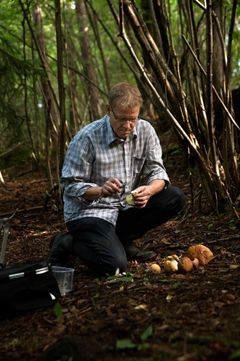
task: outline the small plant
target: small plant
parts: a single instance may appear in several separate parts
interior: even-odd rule
[[[132,340],[128,338],[119,340],[117,340],[116,345],[116,349],[118,350],[131,349],[135,349],[139,351],[148,349],[150,346],[151,345],[147,342],[146,341],[152,336],[153,332],[153,326],[152,325],[148,326],[140,336],[141,343],[136,343],[132,342]]]
[[[133,282],[134,280],[133,275],[132,277],[132,273],[128,272],[127,273],[117,274],[119,275],[109,276],[107,279],[107,283],[126,283]]]
[[[58,321],[60,319],[63,313],[63,311],[62,307],[58,301],[54,306],[53,311],[54,309],[54,313]]]

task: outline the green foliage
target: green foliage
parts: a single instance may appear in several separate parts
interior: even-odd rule
[[[117,350],[128,349],[132,349],[136,348],[136,344],[134,343],[129,339],[120,339],[122,340],[117,340],[116,345]]]
[[[125,273],[127,274],[122,274],[115,276],[110,276],[107,278],[107,282],[112,284],[113,283],[130,283],[134,282],[134,279],[131,273],[129,272]]]
[[[131,339],[127,338],[119,340],[117,340],[116,345],[116,350],[135,349],[139,351],[149,349],[150,345],[148,342],[146,342],[153,334],[153,326],[151,325],[149,326],[148,326],[140,336],[140,339],[141,341],[137,343],[134,343]]]
[[[229,229],[233,230],[237,229],[237,228],[239,224],[239,220],[237,219],[230,219],[228,223],[228,225]]]
[[[229,360],[240,360],[240,350],[236,350],[238,351],[235,351],[230,355]]]
[[[63,313],[63,311],[62,307],[59,302],[55,302],[57,303],[55,304],[53,309],[54,311],[54,313],[57,319],[60,319]]]
[[[20,145],[17,149],[16,151],[10,152],[4,156],[0,157],[0,169],[6,169],[12,166],[18,166],[22,164],[25,161],[29,160],[31,155],[31,151],[29,147],[25,145]]]
[[[146,328],[144,332],[142,333],[141,337],[140,337],[142,341],[147,341],[145,340],[149,339],[150,335],[151,337],[153,333],[153,327],[151,324],[150,326]]]
[[[209,231],[213,231],[215,229],[215,225],[212,223],[210,223],[210,225],[209,223],[207,227]]]
[[[37,39],[42,28],[42,40],[45,46],[48,75],[48,79],[57,100],[58,97],[57,64],[57,56],[54,2],[43,0],[39,2],[20,0],[1,0],[0,27],[0,131],[1,135],[0,154],[7,150],[20,141],[27,145],[28,151],[31,152],[33,146],[37,150],[39,159],[44,159],[48,140],[51,144],[52,139],[47,139],[46,128],[46,114],[43,106],[46,95],[43,91],[42,80],[47,78],[34,40]],[[89,0],[87,8],[90,20],[88,26],[85,30],[88,35],[93,64],[97,74],[97,86],[100,90],[99,101],[102,113],[105,113],[107,87],[102,58],[104,56],[111,85],[119,81],[126,80],[134,83],[136,79],[119,53],[120,50],[130,64],[134,65],[124,42],[119,35],[119,29],[109,8],[106,0],[93,1]],[[66,119],[70,129],[73,105],[74,103],[77,121],[70,133],[74,134],[79,127],[89,122],[89,97],[85,90],[87,81],[83,75],[83,62],[81,57],[80,40],[81,36],[75,6],[73,0],[62,0],[61,4],[62,16],[62,28],[64,40],[64,79],[66,91]],[[180,26],[188,39],[189,33],[185,23],[180,24],[179,3],[175,0],[163,2],[169,17],[173,43],[175,47],[177,59],[181,59],[185,50],[182,46]],[[232,63],[232,83],[235,88],[239,85],[240,64],[239,60],[240,46],[240,9],[238,6],[233,36]],[[200,42],[205,40],[204,24],[200,7],[193,2],[194,18],[199,30]],[[231,1],[225,1],[226,23],[228,28],[230,20]],[[102,55],[93,29],[94,17],[102,48]],[[37,3],[42,17],[42,23],[36,26],[36,11]],[[119,10],[119,1],[115,0],[111,2],[117,15]],[[58,133],[59,123],[59,114],[57,109],[55,123],[56,133]],[[136,0],[136,5],[143,15],[142,0]],[[136,52],[141,58],[141,49],[135,44]],[[150,16],[146,25],[152,25]],[[25,13],[24,15],[20,3],[24,5]],[[26,20],[27,15],[31,31]],[[55,134],[56,139],[59,134]],[[33,141],[29,141],[31,136]],[[72,97],[74,93],[74,102]]]

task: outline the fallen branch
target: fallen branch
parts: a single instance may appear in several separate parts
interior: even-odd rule
[[[4,158],[6,157],[17,149],[21,146],[21,143],[18,143],[16,144],[11,148],[4,152],[0,154],[0,158]]]
[[[0,216],[0,218],[4,218],[5,217],[10,216],[10,218],[13,218],[14,215],[18,213],[30,212],[32,211],[39,210],[43,210],[44,208],[44,206],[37,206],[33,207],[24,209],[17,209],[12,216],[12,212],[1,213]]]
[[[238,234],[234,235],[232,235],[228,237],[225,237],[218,239],[206,242],[209,243],[217,243],[223,241],[227,241],[238,240],[240,239],[240,235]]]

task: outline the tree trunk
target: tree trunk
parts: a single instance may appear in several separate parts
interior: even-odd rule
[[[88,17],[91,23],[94,33],[97,45],[100,52],[100,55],[102,63],[104,77],[103,82],[104,83],[106,84],[106,89],[107,93],[109,92],[110,88],[110,82],[108,70],[107,63],[105,56],[104,51],[102,44],[101,37],[99,33],[98,23],[96,15],[93,11],[93,13],[92,16],[87,6],[87,4],[86,0],[85,0],[85,4],[88,15]]]
[[[40,56],[45,73],[40,79],[41,85],[43,98],[43,102],[45,111],[46,131],[46,140],[45,138],[46,145],[45,147],[47,151],[46,154],[47,172],[49,180],[51,187],[53,186],[52,181],[53,178],[51,166],[52,150],[57,149],[58,143],[58,132],[57,128],[58,118],[55,95],[53,92],[48,76],[48,62],[46,52],[42,20],[42,12],[40,7],[36,7],[34,10],[34,24],[36,29],[36,33],[35,44],[37,46],[38,52]],[[57,171],[58,169],[58,157],[56,153],[56,159]]]
[[[93,57],[91,53],[90,45],[90,41],[88,37],[88,22],[86,10],[84,2],[81,0],[75,0],[78,23],[80,34],[80,43],[82,59],[83,69],[86,79],[87,79],[86,84],[86,93],[89,98],[88,101],[89,101],[90,117],[91,121],[95,120],[99,118],[101,113],[100,109],[99,100],[99,94],[96,86],[97,86],[98,83],[94,66],[93,61]]]
[[[65,141],[66,123],[65,100],[65,90],[63,74],[63,54],[64,48],[62,31],[61,16],[61,9],[60,0],[55,0],[55,23],[56,31],[57,53],[57,59],[58,81],[59,107],[60,113],[59,135],[58,140],[59,162],[59,174],[61,174],[64,159],[65,149]]]
[[[171,46],[171,53],[166,50],[161,52],[138,10],[134,5],[133,1],[125,0],[120,0],[120,18],[119,25],[120,33],[125,42],[143,77],[155,95],[158,103],[164,110],[173,123],[176,130],[180,135],[185,147],[189,147],[191,156],[195,158],[206,194],[213,209],[218,212],[225,209],[226,204],[230,204],[236,213],[233,202],[239,191],[239,170],[235,161],[236,157],[236,150],[231,132],[224,135],[228,145],[223,153],[221,135],[219,139],[216,132],[217,125],[214,110],[214,96],[224,113],[228,127],[233,133],[235,121],[231,109],[218,92],[214,84],[214,61],[213,4],[212,0],[207,0],[206,9],[201,3],[201,11],[205,11],[200,19],[200,26],[203,27],[202,19],[206,18],[206,37],[207,41],[203,42],[201,35],[197,30],[194,18],[195,14],[190,1],[184,2],[179,1],[179,8],[182,12],[183,47],[187,46],[189,54],[185,60],[186,72],[179,71],[179,63],[173,45],[173,41],[168,41]],[[137,50],[129,35],[129,31],[125,25],[126,17],[143,52],[142,58]],[[171,31],[166,32],[166,28],[161,25],[159,31],[162,41],[166,38],[166,34],[171,35]],[[159,17],[159,1],[155,9],[155,18]],[[144,67],[143,60],[148,62],[149,71]],[[227,162],[225,160],[224,153],[226,149],[231,156],[226,156]],[[186,39],[184,32],[190,37],[190,43]],[[170,24],[169,19],[165,19],[165,25]],[[206,63],[201,64],[201,59],[207,59]],[[170,55],[173,61],[167,60]],[[164,7],[164,1],[160,4]],[[230,172],[231,168],[235,171]],[[182,78],[184,73],[186,77]]]

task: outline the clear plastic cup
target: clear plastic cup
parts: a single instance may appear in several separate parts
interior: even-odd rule
[[[57,282],[58,286],[61,296],[65,296],[68,293],[72,291],[73,285],[73,281],[74,269],[72,268],[63,267],[59,266],[52,266],[52,271],[55,278]]]

